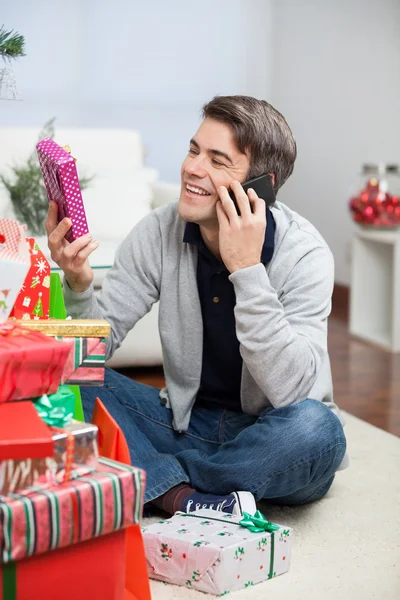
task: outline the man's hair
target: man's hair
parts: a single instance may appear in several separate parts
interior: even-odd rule
[[[292,173],[297,154],[296,143],[291,130],[283,115],[267,102],[252,97],[235,95],[237,96],[217,96],[203,106],[202,113],[203,118],[210,118],[228,125],[232,131],[239,151],[249,155],[250,166],[246,179],[250,179],[268,173],[273,173],[275,177],[274,188],[275,194]]]

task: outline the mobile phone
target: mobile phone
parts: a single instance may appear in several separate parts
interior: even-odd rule
[[[252,188],[256,193],[258,197],[262,198],[265,202],[267,206],[272,205],[276,200],[271,178],[269,174],[265,174],[247,181],[241,184],[244,191],[247,193],[248,189]],[[240,211],[233,190],[228,190],[230,196],[233,201],[237,211],[240,216]]]

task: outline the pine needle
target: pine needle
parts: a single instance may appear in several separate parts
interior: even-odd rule
[[[12,30],[8,31],[4,28],[3,24],[0,29],[0,54],[3,58],[8,59],[15,59],[19,57],[25,56],[24,50],[24,46],[25,42],[24,37],[18,33]]]

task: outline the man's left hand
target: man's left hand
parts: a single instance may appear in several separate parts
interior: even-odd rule
[[[228,270],[232,273],[238,270],[260,263],[266,228],[266,210],[264,200],[260,199],[253,189],[248,189],[248,196],[238,181],[234,181],[231,185],[241,214],[239,216],[226,187],[222,186],[218,189],[220,200],[216,205],[217,215],[219,223],[219,249],[221,258]]]

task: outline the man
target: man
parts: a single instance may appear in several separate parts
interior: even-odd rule
[[[88,420],[97,395],[125,432],[133,463],[147,471],[146,500],[170,513],[206,507],[236,514],[255,511],[255,501],[261,500],[290,505],[307,503],[325,496],[345,455],[346,442],[337,408],[332,399],[332,385],[327,347],[327,320],[330,312],[333,281],[333,258],[324,240],[310,223],[278,201],[270,210],[252,189],[245,193],[240,183],[265,173],[270,175],[276,193],[293,171],[297,148],[291,131],[283,116],[266,102],[243,96],[215,97],[203,109],[204,120],[191,141],[181,172],[181,191],[178,203],[171,203],[152,212],[134,227],[117,252],[115,263],[105,279],[100,298],[95,297],[92,286],[93,274],[87,259],[97,245],[88,234],[68,245],[63,237],[71,225],[67,218],[56,227],[56,207],[51,205],[46,226],[52,258],[65,272],[64,294],[69,315],[82,318],[104,317],[112,326],[107,350],[110,357],[136,322],[160,300],[160,327],[167,387],[160,392],[108,369],[104,388],[82,388],[83,410]],[[239,215],[227,190],[232,188],[240,211]]]

